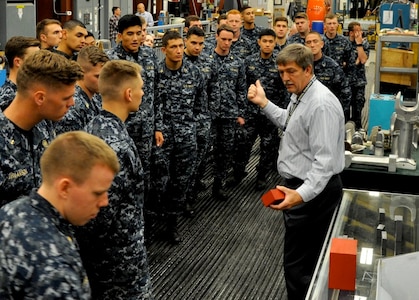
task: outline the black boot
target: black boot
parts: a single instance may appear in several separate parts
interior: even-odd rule
[[[255,188],[256,190],[260,191],[265,189],[267,184],[265,175],[263,174],[258,174],[256,181]]]
[[[249,174],[243,170],[237,171],[239,170],[234,170],[232,176],[228,178],[227,183],[226,181],[226,186],[231,187],[235,187],[241,183],[244,178]]]
[[[225,201],[228,199],[226,190],[225,185],[225,183],[220,180],[216,179],[214,181],[212,192],[213,199],[214,198],[218,200]]]
[[[184,212],[184,216],[188,218],[193,218],[195,214],[194,205],[194,203],[190,200],[186,202],[186,204]]]
[[[181,236],[180,235],[178,231],[178,224],[177,215],[169,215],[167,221],[167,235],[168,241],[172,244],[178,244],[182,242]]]

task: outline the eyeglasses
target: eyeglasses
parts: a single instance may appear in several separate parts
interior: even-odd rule
[[[307,45],[313,44],[317,44],[321,41],[319,40],[314,40],[310,41],[305,41],[306,46]]]

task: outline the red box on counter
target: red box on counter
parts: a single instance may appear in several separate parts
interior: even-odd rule
[[[331,244],[330,254],[329,275],[329,285],[328,285],[330,289],[336,289],[353,291],[355,290],[356,278],[357,252],[357,240],[353,239],[343,238],[333,238]]]

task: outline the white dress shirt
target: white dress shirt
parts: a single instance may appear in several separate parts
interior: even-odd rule
[[[342,107],[339,101],[330,90],[316,79],[301,98],[299,103],[289,120],[280,144],[277,166],[279,174],[285,178],[297,177],[305,182],[297,190],[305,202],[310,201],[322,192],[328,182],[333,175],[341,173],[344,168],[344,116]],[[263,110],[268,118],[281,129],[284,127],[290,108],[298,99],[297,95],[293,94],[288,109],[281,109],[269,101]]]

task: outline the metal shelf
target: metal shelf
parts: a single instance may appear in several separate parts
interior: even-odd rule
[[[374,89],[374,93],[379,94],[380,92],[380,83],[381,73],[391,73],[414,74],[418,74],[418,67],[381,67],[382,55],[382,49],[384,41],[385,42],[400,43],[419,43],[419,36],[403,35],[383,35],[378,37],[376,53],[376,72]],[[416,84],[416,94],[418,93],[419,89],[418,81]],[[417,63],[416,61],[416,66],[419,66],[419,55]]]

